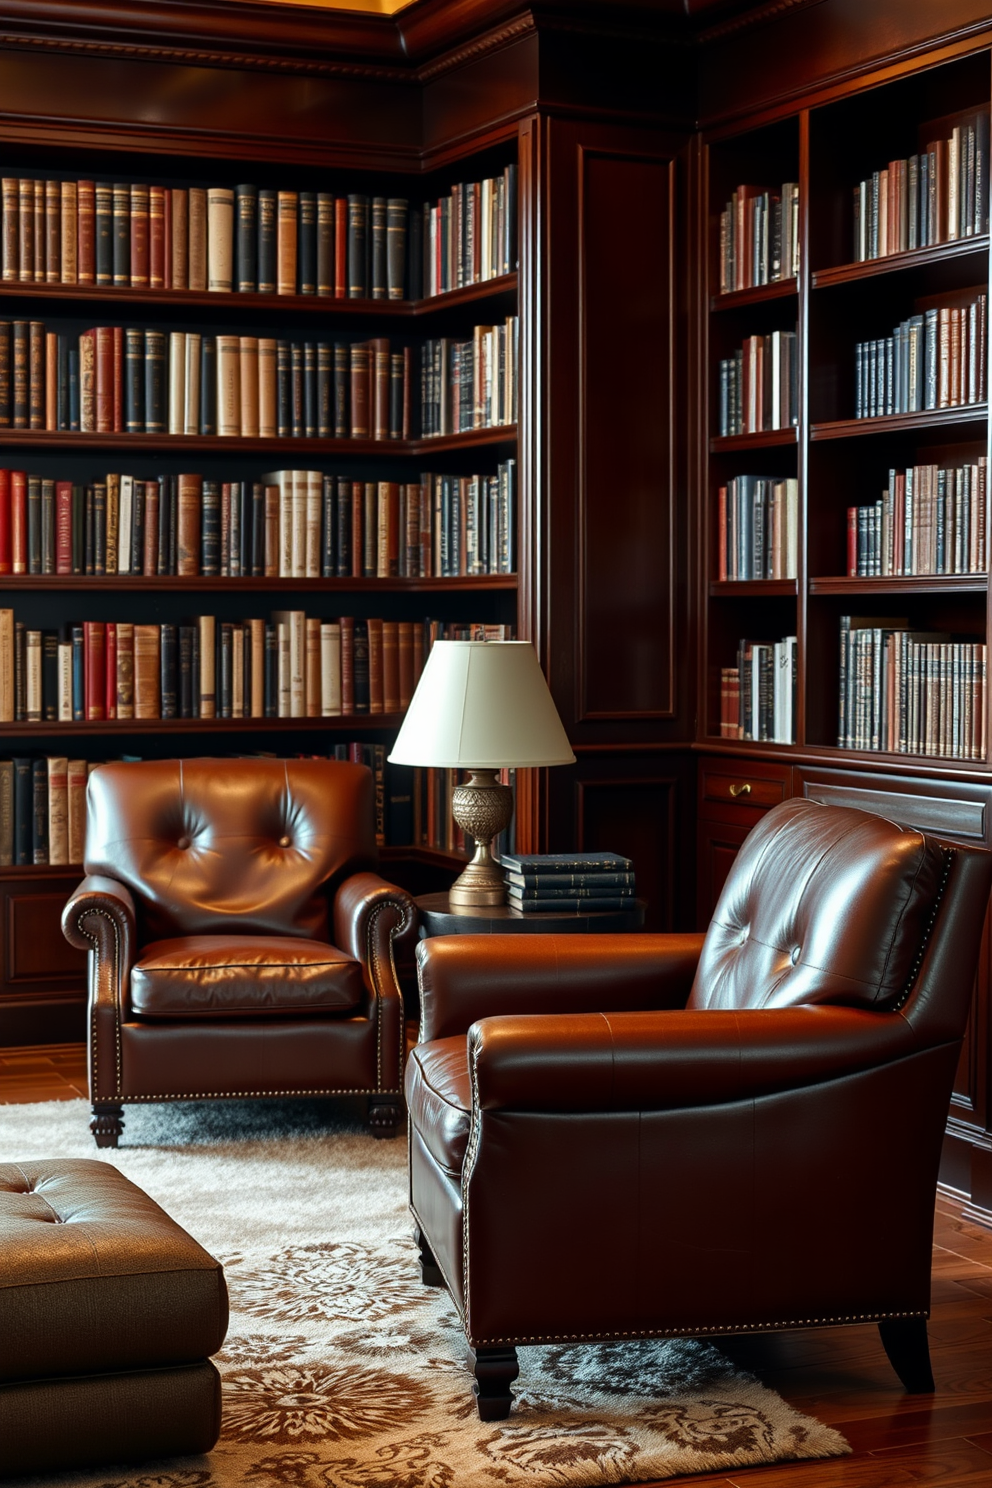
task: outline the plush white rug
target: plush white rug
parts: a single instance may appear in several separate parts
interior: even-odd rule
[[[98,1154],[136,1182],[223,1262],[231,1295],[231,1326],[218,1363],[224,1379],[224,1424],[219,1446],[207,1457],[29,1481],[36,1488],[255,1488],[476,1488],[575,1488],[579,1485],[649,1481],[681,1474],[848,1452],[844,1439],[735,1368],[708,1343],[689,1341],[519,1350],[521,1370],[507,1422],[479,1423],[464,1358],[464,1340],[447,1293],[422,1287],[407,1204],[405,1143],[372,1141],[331,1103],[254,1103],[129,1107],[122,1149]],[[0,1107],[0,1160],[95,1156],[84,1101]]]

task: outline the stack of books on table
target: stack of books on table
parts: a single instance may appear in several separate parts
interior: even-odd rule
[[[632,860],[610,851],[567,854],[521,855],[503,854],[502,861],[506,877],[509,905],[525,913],[563,913],[597,911],[617,911],[634,908],[635,880]]]

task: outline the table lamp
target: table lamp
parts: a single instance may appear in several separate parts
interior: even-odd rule
[[[392,763],[469,770],[472,778],[454,789],[452,807],[455,822],[477,843],[474,857],[449,891],[449,903],[456,908],[504,904],[506,893],[502,867],[492,858],[491,841],[510,824],[514,800],[510,787],[497,781],[498,770],[511,767],[538,767],[574,763],[574,757],[533,648],[529,642],[439,641],[433,645],[389,758]]]

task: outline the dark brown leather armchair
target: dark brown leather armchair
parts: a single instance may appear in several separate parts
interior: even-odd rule
[[[943,843],[870,814],[795,800],[771,810],[743,844],[706,935],[449,936],[419,946],[422,1030],[407,1067],[412,1202],[426,1283],[447,1285],[464,1323],[482,1419],[507,1415],[518,1344],[749,1332],[873,1321],[907,1390],[932,1390],[927,1338],[933,1210],[939,1154],[992,879],[992,854]]]
[[[412,957],[417,917],[411,896],[377,876],[372,774],[363,766],[322,760],[200,759],[106,764],[89,775],[84,880],[65,907],[62,929],[70,943],[89,952],[89,1057],[96,1145],[117,1146],[124,1103],[288,1096],[368,1095],[372,1133],[393,1136],[402,1117],[403,1008],[395,964],[401,955]]]

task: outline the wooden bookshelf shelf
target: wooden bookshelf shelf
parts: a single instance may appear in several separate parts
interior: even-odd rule
[[[985,279],[990,240],[988,234],[981,234],[921,249],[887,255],[883,257],[859,262],[853,262],[812,272],[811,281],[813,289],[823,289],[897,272],[937,265],[963,259],[974,259],[978,278]]]
[[[810,440],[815,441],[856,438],[907,431],[911,432],[948,431],[986,425],[988,418],[988,404],[984,403],[956,406],[907,414],[898,414],[872,418],[852,419],[815,423],[810,427]]]
[[[809,579],[809,594],[814,595],[867,596],[881,594],[984,594],[988,592],[988,575],[984,573],[960,575],[925,575],[872,577],[826,576]]]
[[[798,593],[798,583],[794,578],[783,580],[715,580],[710,582],[709,589],[710,596],[714,598],[745,598],[796,597]]]
[[[710,439],[710,452],[716,454],[729,454],[744,453],[750,450],[797,444],[799,430],[794,426],[788,428],[757,433],[731,436],[717,436]]]
[[[250,320],[253,314],[326,319],[422,319],[462,306],[482,304],[517,294],[518,275],[513,273],[416,301],[341,298],[319,295],[217,292],[6,281],[0,281],[0,306],[6,300],[39,304],[51,301],[61,304],[118,306],[122,312],[142,306],[172,312],[209,310],[211,318]],[[121,315],[111,314],[111,319],[121,319]]]
[[[518,587],[518,575],[469,575],[437,577],[318,577],[310,578],[193,576],[159,575],[4,575],[2,581],[4,589],[12,592],[63,591],[137,592],[142,591],[179,592],[309,592],[332,593],[366,592],[383,594],[429,592],[473,592],[495,590],[515,591]]]
[[[72,738],[79,735],[101,735],[107,738],[159,733],[178,734],[197,734],[294,733],[305,731],[397,730],[402,722],[402,714],[349,714],[330,717],[318,716],[271,718],[186,718],[82,721],[77,719],[70,722],[41,721],[4,723],[4,732],[24,738]]]
[[[33,429],[0,429],[0,450],[5,446],[45,449],[117,450],[134,452],[228,454],[234,459],[248,455],[350,456],[421,457],[436,452],[513,445],[518,437],[516,424],[470,430],[461,433],[406,440],[324,439],[304,438],[248,438],[240,436],[87,433]]]
[[[712,296],[710,303],[711,309],[716,312],[743,309],[770,301],[795,297],[798,292],[798,281],[794,277],[764,285],[751,287],[746,289]]]

